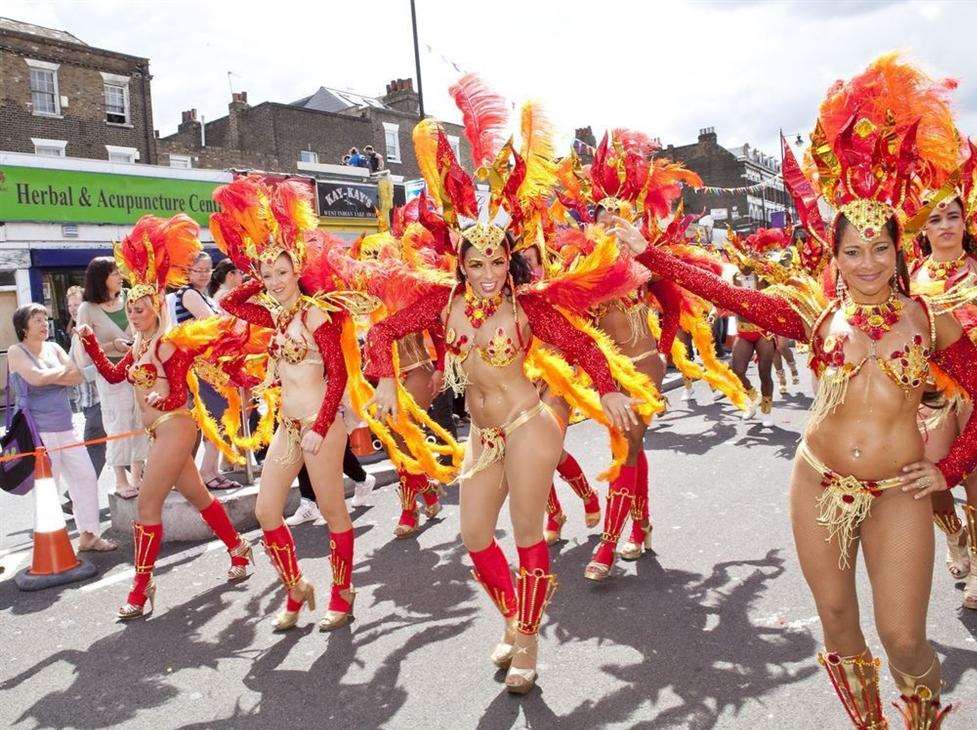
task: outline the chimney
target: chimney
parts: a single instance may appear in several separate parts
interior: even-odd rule
[[[191,145],[195,143],[200,139],[200,123],[196,109],[183,110],[181,114],[182,119],[178,127],[178,134],[184,134],[189,137]]]
[[[717,135],[714,127],[707,127],[699,130],[698,142],[701,144],[706,144],[717,145]]]
[[[226,136],[226,146],[235,149],[241,149],[240,128],[240,117],[243,112],[250,108],[247,99],[247,91],[232,92],[232,100],[228,106],[228,120]]]
[[[413,81],[411,77],[406,79],[396,79],[389,82],[386,86],[386,92],[380,100],[385,104],[395,109],[415,115],[419,115],[419,97],[413,87]]]

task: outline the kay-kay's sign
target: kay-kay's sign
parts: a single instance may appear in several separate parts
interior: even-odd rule
[[[352,183],[329,182],[319,180],[317,184],[318,191],[319,213],[321,217],[371,219],[375,217],[375,210],[378,206],[378,189],[376,185],[371,185]]]

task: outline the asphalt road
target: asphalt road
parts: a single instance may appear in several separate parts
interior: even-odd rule
[[[86,584],[32,594],[18,592],[8,573],[0,577],[0,725],[13,727],[242,728],[348,727],[353,728],[846,728],[850,725],[814,659],[820,640],[819,623],[792,550],[785,486],[809,397],[798,394],[776,404],[774,429],[740,421],[730,407],[703,396],[703,404],[690,412],[672,391],[673,410],[648,434],[655,554],[617,567],[612,580],[594,586],[581,575],[598,536],[583,526],[581,504],[561,482],[557,487],[571,519],[552,555],[561,582],[542,630],[539,689],[523,699],[509,696],[487,658],[502,625],[473,579],[457,535],[456,495],[450,493],[443,516],[429,524],[415,542],[391,540],[399,506],[391,487],[374,492],[374,507],[355,511],[357,618],[349,630],[320,634],[307,613],[293,633],[273,635],[270,623],[282,600],[277,578],[260,550],[255,576],[239,587],[222,583],[227,557],[216,543],[166,545],[159,565],[159,609],[151,619],[122,627],[113,621],[131,575],[128,553],[95,556],[102,575]],[[941,538],[929,622],[930,637],[943,660],[947,699],[965,702],[946,727],[977,728],[977,612],[960,613],[960,591],[943,568]],[[329,574],[325,528],[307,524],[295,530],[303,568],[324,595]],[[5,497],[0,502],[7,527],[0,558],[10,569],[23,563],[17,548],[29,535],[29,510]],[[606,462],[606,439],[590,423],[572,427],[567,445],[592,477]],[[867,578],[858,565],[865,631],[877,652]],[[514,559],[510,528],[502,521],[499,541]],[[895,698],[894,684],[883,676],[883,698]]]

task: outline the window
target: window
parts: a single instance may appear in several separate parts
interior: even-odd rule
[[[32,138],[35,150],[35,154],[39,156],[60,157],[64,157],[67,141],[63,140],[57,140],[36,138]]]
[[[318,156],[316,152],[309,150],[300,150],[299,159],[300,162],[314,163],[318,163]]]
[[[24,59],[30,68],[30,84],[32,111],[34,115],[60,116],[61,108],[58,86],[57,70],[60,64]]]
[[[101,72],[104,84],[104,95],[106,111],[106,122],[110,124],[128,125],[130,121],[129,90],[129,77]]]
[[[385,134],[386,160],[390,162],[401,163],[399,135],[399,125],[385,122],[383,124]]]
[[[447,139],[452,150],[456,158],[460,161],[461,157],[460,150],[460,141],[458,136],[447,135]]]
[[[139,158],[139,153],[136,148],[115,146],[113,145],[105,145],[108,155],[109,162],[119,163],[134,164]]]
[[[188,169],[192,168],[192,158],[188,155],[169,154],[169,167],[174,168]]]

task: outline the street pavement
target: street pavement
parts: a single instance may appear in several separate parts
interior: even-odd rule
[[[228,559],[219,543],[164,545],[157,575],[159,605],[153,618],[123,626],[114,622],[114,609],[123,601],[131,574],[129,551],[93,556],[102,573],[88,583],[35,593],[20,593],[9,578],[28,558],[20,547],[30,538],[29,499],[2,496],[0,506],[7,531],[0,552],[7,573],[0,577],[0,725],[7,727],[140,728],[579,728],[844,728],[851,727],[815,660],[820,638],[819,622],[793,552],[787,507],[789,465],[810,403],[808,375],[801,393],[776,401],[774,429],[742,422],[732,408],[696,386],[702,405],[689,410],[672,390],[672,410],[656,422],[648,437],[655,552],[634,563],[618,563],[611,580],[596,586],[581,575],[600,532],[584,528],[581,503],[561,481],[557,488],[570,519],[552,555],[560,584],[541,632],[539,688],[523,699],[507,695],[488,655],[502,629],[499,618],[474,580],[458,536],[457,494],[450,488],[443,516],[427,524],[417,540],[390,539],[400,509],[392,486],[373,492],[373,507],[356,510],[356,622],[330,635],[317,632],[312,615],[304,612],[297,630],[274,635],[270,624],[282,601],[278,578],[259,549],[254,577],[238,587],[222,582]],[[931,640],[943,660],[946,698],[964,703],[946,727],[977,728],[977,612],[960,612],[961,591],[943,567],[943,539],[938,535],[933,597],[928,624]],[[319,617],[327,603],[328,543],[324,528],[308,524],[294,529],[304,573],[319,586]],[[592,478],[607,462],[606,437],[589,422],[571,428],[567,446]],[[863,623],[873,651],[879,652],[865,570],[858,564]],[[507,516],[500,523],[498,538],[512,559],[516,557]],[[895,699],[894,684],[884,672],[883,698]]]

